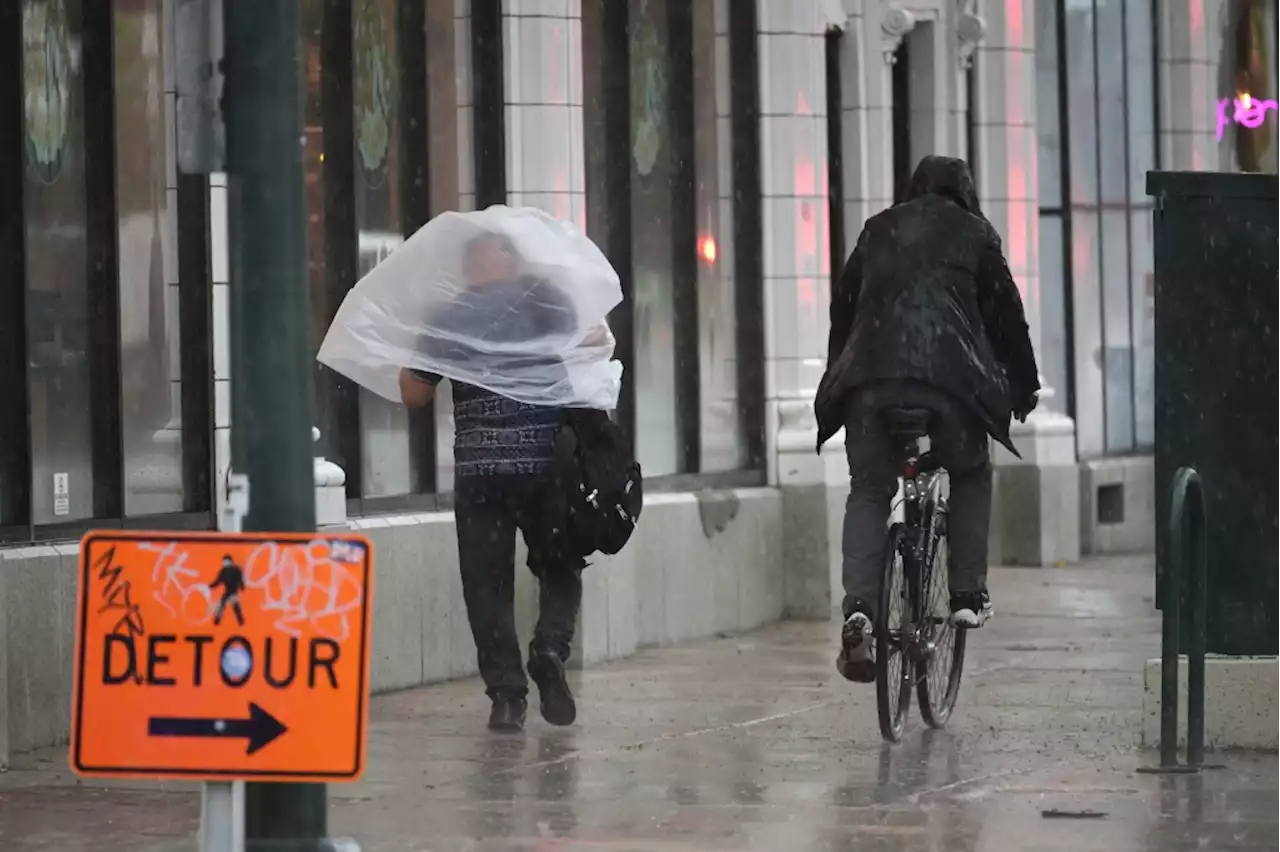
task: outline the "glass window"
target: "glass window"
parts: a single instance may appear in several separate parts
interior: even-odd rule
[[[1127,147],[1126,129],[1124,15],[1122,0],[1096,0],[1095,6],[1097,85],[1096,93],[1098,122],[1093,143],[1097,146],[1099,162],[1100,198],[1103,203],[1125,203],[1128,194]]]
[[[1134,354],[1134,439],[1137,447],[1151,448],[1154,444],[1154,264],[1153,211],[1148,207],[1139,207],[1130,213],[1132,244],[1131,260],[1132,306],[1132,338]]]
[[[1039,275],[1042,295],[1041,310],[1041,337],[1038,355],[1038,361],[1045,380],[1057,395],[1051,404],[1054,410],[1066,410],[1069,377],[1067,366],[1068,352],[1065,307],[1065,289],[1064,224],[1062,214],[1041,214],[1039,221]]]
[[[0,536],[6,526],[26,526],[28,518],[30,485],[26,368],[28,360],[25,339],[15,332],[25,321],[25,295],[23,263],[23,206],[26,136],[23,118],[24,101],[21,76],[25,58],[25,35],[20,25],[23,9],[21,5],[8,4],[0,6],[0,123],[0,281],[7,282],[0,286],[0,387],[5,387],[8,404],[0,410]]]
[[[745,449],[737,403],[736,294],[734,284],[733,208],[731,114],[729,68],[728,0],[716,0],[712,9],[709,4],[694,4],[695,116],[716,115],[716,121],[702,120],[695,123],[699,270],[698,283],[700,391],[701,471],[741,470],[745,463]]]
[[[427,116],[426,23],[429,9],[433,21],[439,21],[445,4],[436,1],[399,4],[394,0],[358,0],[345,6],[305,0],[301,12],[305,91],[306,176],[312,348],[317,349],[345,293],[430,217],[429,149],[440,146],[429,134]],[[322,434],[318,451],[342,466],[347,474],[348,496],[354,499],[396,497],[432,490],[436,484],[434,412],[412,413],[316,365],[316,423]],[[446,19],[452,27],[452,6]]]
[[[1101,264],[1104,411],[1105,415],[1105,451],[1123,451],[1133,447],[1132,361],[1128,245],[1128,218],[1124,209],[1129,196],[1125,48],[1125,14],[1122,0],[1095,0],[1098,132],[1096,139],[1099,164],[1099,197],[1102,205]]]
[[[90,403],[90,378],[87,210],[81,51],[81,0],[23,0],[22,66],[25,187],[23,195],[27,297],[28,368],[32,478],[32,521],[37,524],[85,519],[93,515],[92,421]]]
[[[1130,165],[1129,204],[1137,205],[1150,203],[1146,190],[1146,172],[1155,168],[1156,145],[1155,110],[1156,89],[1153,75],[1152,14],[1151,4],[1145,0],[1125,0],[1125,45],[1127,72],[1126,112],[1130,138],[1129,161]]]
[[[1096,204],[1098,200],[1097,185],[1097,140],[1098,132],[1095,109],[1096,88],[1094,73],[1094,23],[1091,3],[1068,3],[1066,9],[1065,22],[1067,55],[1063,59],[1068,80],[1068,101],[1071,178],[1070,195],[1072,204]]]
[[[1100,261],[1098,255],[1098,214],[1089,208],[1072,210],[1072,235],[1071,256],[1074,358],[1075,408],[1071,415],[1075,417],[1078,455],[1083,458],[1100,455],[1105,451],[1102,322],[1100,299]]]
[[[1150,206],[1145,194],[1145,175],[1156,163],[1155,86],[1153,70],[1152,5],[1144,0],[1069,0],[1064,6],[1067,56],[1063,58],[1068,81],[1071,184],[1068,201],[1072,238],[1069,266],[1074,313],[1075,399],[1079,455],[1126,452],[1150,445],[1153,413],[1150,290],[1152,256]]]
[[[635,408],[635,438],[637,458],[650,476],[682,472],[681,424],[677,396],[675,281],[677,270],[672,230],[678,152],[673,151],[672,117],[673,105],[671,49],[669,37],[668,0],[630,0],[629,43],[631,91],[631,205],[633,258],[633,309]]]
[[[400,114],[397,89],[398,67],[395,0],[360,0],[353,4],[353,96],[355,177],[354,200],[357,235],[357,277],[365,275],[403,242],[403,216],[400,204]],[[362,388],[359,402],[361,451],[362,495],[370,497],[408,494],[417,490],[411,456],[408,410]]]
[[[1073,340],[1074,410],[1070,412],[1076,421],[1078,455],[1085,457],[1101,454],[1105,450],[1104,351],[1102,336],[1101,267],[1099,226],[1097,90],[1095,60],[1095,22],[1092,2],[1081,0],[1064,4],[1065,54],[1059,61],[1060,73],[1067,74],[1067,113],[1071,121],[1066,129],[1069,138],[1071,245],[1066,256],[1070,271],[1073,326],[1069,331]]]
[[[1146,172],[1155,168],[1157,139],[1155,124],[1156,84],[1153,77],[1152,4],[1144,0],[1126,0],[1125,40],[1128,81],[1126,100],[1130,139],[1129,153],[1130,261],[1129,273],[1133,367],[1134,445],[1139,448],[1150,448],[1154,443],[1154,273],[1153,204],[1145,189]]]
[[[1233,56],[1232,82],[1229,89],[1235,93],[1247,93],[1256,100],[1274,102],[1277,96],[1276,7],[1274,0],[1244,0],[1232,4],[1230,49],[1223,52]],[[1265,118],[1259,126],[1251,128],[1233,122],[1228,140],[1234,137],[1232,165],[1244,172],[1268,172],[1274,174],[1277,170],[1277,127],[1280,122],[1280,114],[1273,108],[1265,110]]]
[[[751,229],[758,207],[757,171],[742,164],[757,157],[735,128],[741,116],[734,107],[756,96],[730,75],[730,64],[754,63],[754,55],[741,46],[738,28],[748,27],[752,43],[757,33],[739,17],[730,18],[726,0],[703,4],[672,0],[596,1],[583,5],[584,125],[588,231],[619,271],[625,299],[611,318],[619,355],[628,370],[617,414],[633,436],[639,461],[650,476],[741,470],[759,457],[755,407],[745,411],[739,383],[756,379],[761,347],[742,352],[739,323],[753,316],[759,278],[748,252],[736,256],[738,228]],[[756,286],[743,287],[743,275]]]
[[[310,316],[309,328],[311,352],[317,353],[341,297],[331,293],[331,280],[341,274],[340,263],[331,262],[329,254],[335,247],[328,239],[333,222],[328,221],[326,200],[330,186],[331,168],[325,157],[327,134],[339,121],[337,115],[328,120],[328,114],[335,111],[332,80],[324,78],[325,5],[322,0],[303,0],[299,10],[303,97],[305,207],[307,220],[307,245]],[[335,374],[313,361],[315,376],[314,397],[314,422],[320,433],[316,453],[347,467],[347,447],[342,439],[340,411],[350,388]]]
[[[1038,155],[1039,203],[1040,207],[1060,207],[1063,202],[1061,186],[1061,141],[1059,127],[1059,59],[1057,49],[1057,3],[1040,2],[1035,4],[1036,42],[1035,57]]]
[[[120,330],[121,430],[125,475],[124,507],[126,515],[158,514],[183,510],[183,485],[176,237],[176,187],[171,186],[175,165],[167,160],[166,138],[173,118],[167,108],[161,0],[116,0],[113,7],[115,73],[116,165]]]
[[[1106,209],[1102,213],[1102,292],[1103,378],[1105,394],[1106,432],[1105,449],[1109,452],[1124,451],[1133,448],[1133,368],[1129,306],[1131,295],[1129,281],[1130,274],[1127,235],[1129,220],[1125,210]]]

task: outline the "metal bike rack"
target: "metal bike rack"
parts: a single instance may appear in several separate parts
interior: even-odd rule
[[[1184,465],[1174,475],[1169,516],[1169,559],[1161,584],[1162,634],[1160,763],[1157,767],[1139,768],[1139,772],[1151,774],[1189,774],[1222,767],[1204,764],[1205,697],[1205,671],[1207,620],[1207,518],[1203,491],[1198,471]],[[1182,602],[1184,585],[1187,590],[1187,603],[1190,609],[1190,635],[1186,644],[1188,667],[1187,747],[1185,765],[1178,761],[1179,659],[1182,648]]]

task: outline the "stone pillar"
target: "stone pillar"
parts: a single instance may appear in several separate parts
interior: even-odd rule
[[[817,455],[813,399],[825,366],[829,303],[829,256],[825,63],[826,4],[758,0],[760,115],[766,375],[766,440],[771,452],[768,481],[781,487],[784,501],[784,556],[786,564],[786,608],[788,616],[828,618],[831,608],[831,538],[824,457]]]
[[[1038,207],[1037,142],[1035,132],[1034,0],[1009,0],[987,18],[985,37],[977,49],[978,140],[977,165],[978,190],[986,216],[1002,235],[1006,260],[1019,287],[1038,356],[1041,328],[1038,271]],[[996,495],[993,507],[990,562],[1038,565],[1078,560],[1080,551],[1079,506],[1079,479],[1074,446],[1074,421],[1056,410],[1050,388],[1045,390],[1040,407],[1024,424],[1014,423],[1013,438],[1023,457],[1020,461],[1002,447],[995,445]]]
[[[892,94],[891,89],[891,62],[894,50],[909,30],[913,19],[890,15],[885,3],[845,3],[850,12],[844,27],[841,58],[843,165],[845,244],[851,252],[866,220],[893,204]]]
[[[1157,4],[1159,19],[1159,75],[1161,168],[1166,170],[1213,171],[1234,171],[1230,147],[1233,137],[1231,129],[1226,127],[1220,144],[1217,137],[1217,110],[1220,99],[1232,97],[1234,85],[1228,74],[1224,80],[1219,67],[1224,53],[1223,36],[1230,32],[1227,17],[1229,3],[1225,0],[1173,0]],[[1228,117],[1232,116],[1232,106],[1228,103]]]

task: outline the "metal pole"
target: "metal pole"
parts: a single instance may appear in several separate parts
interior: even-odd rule
[[[1184,565],[1183,543],[1181,539],[1182,514],[1186,491],[1182,481],[1184,468],[1175,477],[1169,520],[1170,542],[1169,555],[1163,580],[1162,625],[1161,708],[1160,763],[1162,767],[1177,767],[1179,656],[1180,608]]]
[[[253,495],[244,529],[255,531],[309,531],[315,529],[314,482],[311,442],[311,373],[308,340],[308,293],[306,275],[302,133],[298,48],[298,4],[294,2],[228,2],[224,4],[225,66],[225,103],[232,269],[231,292],[232,312],[233,468],[248,477]],[[248,849],[285,849],[310,852],[329,846],[321,840],[327,835],[326,791],[323,784],[247,784],[245,817]]]
[[[245,852],[245,786],[243,782],[207,782],[202,786],[199,852]]]
[[[1187,651],[1188,658],[1187,763],[1191,766],[1202,767],[1204,760],[1205,713],[1205,664],[1207,629],[1207,518],[1203,490],[1198,476],[1193,469],[1188,477],[1189,516],[1184,518],[1186,531],[1177,533],[1183,537],[1186,556],[1190,558],[1188,597],[1191,625]]]

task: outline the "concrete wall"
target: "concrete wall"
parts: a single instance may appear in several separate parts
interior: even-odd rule
[[[584,576],[584,599],[573,664],[588,665],[633,654],[637,648],[750,629],[780,619],[784,610],[782,493],[774,488],[650,495],[637,535],[621,555],[594,560]],[[356,519],[348,526],[369,536],[375,545],[375,576],[372,687],[376,693],[475,674],[475,651],[462,598],[452,512]],[[6,764],[8,754],[66,741],[69,731],[73,665],[78,543],[0,550],[0,767]],[[517,554],[517,622],[525,641],[536,617],[537,583],[524,568],[522,548]]]
[[[1085,460],[1080,465],[1080,515],[1081,551],[1087,554],[1108,554],[1152,552],[1155,548],[1157,534],[1163,534],[1165,521],[1155,517],[1154,455]]]

